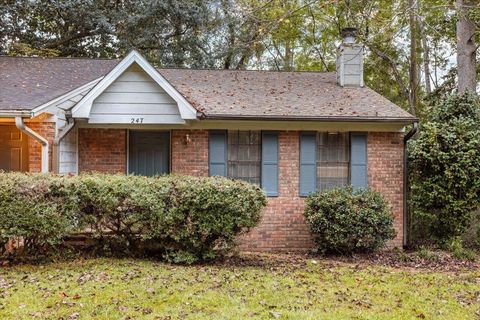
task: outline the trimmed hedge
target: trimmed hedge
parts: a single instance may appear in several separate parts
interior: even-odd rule
[[[109,252],[118,255],[136,255],[152,251],[173,262],[188,263],[213,259],[233,249],[237,236],[255,226],[260,221],[262,209],[266,206],[266,197],[260,188],[245,182],[218,177],[165,176],[152,178],[135,176],[92,174],[69,177],[41,174],[0,173],[0,244],[4,245],[10,239],[21,237],[29,244],[26,254],[31,254],[41,248],[45,251],[50,247],[60,243],[67,236],[76,231],[91,230],[93,237],[98,240],[103,253]]]
[[[21,238],[24,244],[23,248],[25,255],[40,256],[53,246],[61,242],[64,236],[78,228],[78,213],[72,181],[62,177],[38,175],[29,175],[18,173],[0,173],[0,255],[9,239],[17,240]]]
[[[393,226],[394,218],[387,203],[380,193],[368,189],[364,190],[353,191],[351,187],[345,187],[323,192],[316,192],[307,197],[304,215],[316,242],[318,250],[323,253],[332,253],[349,254],[363,252],[372,252],[384,246],[387,241],[395,237],[395,232]]]

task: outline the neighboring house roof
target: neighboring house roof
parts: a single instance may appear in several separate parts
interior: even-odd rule
[[[38,106],[94,80],[103,76],[118,64],[119,60],[95,59],[54,58],[14,57],[0,56],[0,110],[7,110],[11,111],[22,110],[31,110]]]
[[[372,120],[413,121],[414,117],[370,88],[342,88],[336,82],[335,73],[258,71],[178,69],[158,69],[159,73],[169,81],[171,85],[181,93],[187,101],[207,118],[298,119],[317,119],[354,120],[363,121]],[[106,75],[120,60],[64,58],[28,58],[0,57],[0,110],[30,110],[93,80]]]

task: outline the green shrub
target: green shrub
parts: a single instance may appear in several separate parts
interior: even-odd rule
[[[153,219],[156,215],[163,216],[164,199],[157,199],[154,192],[156,183],[155,179],[138,176],[112,175],[95,173],[97,174],[82,174],[76,177],[72,178],[79,203],[79,209],[82,225],[90,230],[94,238],[98,240],[103,253],[109,252],[118,255],[129,255],[139,253],[139,245],[144,231],[144,226],[150,224],[149,219]]]
[[[480,252],[480,209],[471,215],[471,219],[469,223],[467,224],[469,225],[467,229],[462,235],[462,242],[465,246],[467,248],[476,250]]]
[[[133,176],[98,174],[88,174],[71,177],[38,174],[0,173],[0,245],[4,246],[9,239],[24,238],[28,255],[45,251],[50,247],[61,242],[64,237],[76,231],[90,231],[100,245],[98,253],[112,253],[116,255],[141,255],[147,250],[158,252],[165,258],[173,262],[188,263],[213,259],[231,250],[238,235],[255,226],[260,221],[262,209],[266,206],[266,197],[259,187],[244,182],[218,177],[165,176],[152,178]]]
[[[395,237],[393,226],[394,218],[387,203],[379,193],[371,190],[361,190],[353,192],[349,187],[310,194],[306,201],[305,217],[317,244],[317,248],[324,253],[334,253],[349,254],[359,252],[370,252],[381,248],[389,240]]]
[[[64,237],[78,226],[78,208],[71,180],[67,178],[48,174],[34,174],[6,173],[0,172],[0,255],[9,239],[22,239],[24,243],[23,252],[26,255],[38,256],[44,253],[51,247],[61,242]]]
[[[476,259],[476,253],[472,250],[464,247],[462,240],[459,236],[455,238],[451,239],[446,243],[443,245],[443,249],[444,249],[451,252],[456,259],[462,260],[475,261]]]
[[[441,253],[437,251],[435,251],[425,246],[421,246],[415,251],[414,255],[421,259],[425,260],[429,262],[437,262],[437,263],[441,261],[442,257]]]
[[[164,216],[156,216],[148,221],[155,222],[145,227],[145,236],[151,239],[165,250],[166,258],[175,262],[190,262],[212,259],[229,251],[233,247],[237,236],[255,226],[260,221],[262,209],[266,206],[266,198],[263,192],[258,187],[242,181],[216,177],[203,178],[184,176],[169,176],[156,179],[155,190],[157,199],[162,199],[164,206]]]
[[[466,94],[461,96],[453,95],[434,107],[429,114],[429,121],[421,127],[418,138],[409,143],[409,176],[411,188],[410,195],[410,203],[412,210],[413,229],[417,239],[421,237],[432,238],[440,245],[463,233],[471,220],[471,213],[480,206],[480,99],[474,95]]]

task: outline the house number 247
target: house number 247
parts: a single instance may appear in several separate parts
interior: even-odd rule
[[[133,118],[129,119],[132,121],[129,123],[134,124],[142,124],[144,119],[145,118]]]

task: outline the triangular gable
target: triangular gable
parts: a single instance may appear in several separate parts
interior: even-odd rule
[[[88,94],[83,97],[72,110],[72,116],[75,118],[89,118],[93,102],[99,96],[118,78],[131,66],[135,63],[149,76],[177,103],[179,110],[182,119],[186,120],[197,119],[197,111],[147,60],[140,55],[137,51],[132,50],[125,58],[119,62],[117,66],[108,73],[96,86],[92,88]]]

